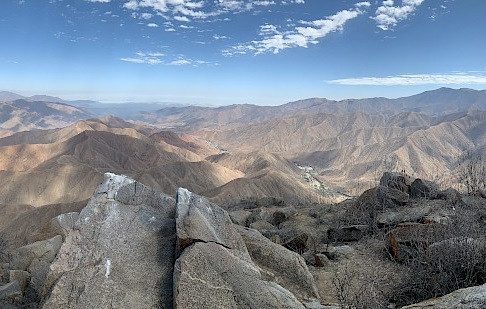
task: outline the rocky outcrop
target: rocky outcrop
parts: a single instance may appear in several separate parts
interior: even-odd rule
[[[79,214],[67,214],[51,220],[51,230],[57,230],[60,235],[55,238],[61,249],[52,263],[40,263],[35,259],[18,259],[16,267],[28,269],[11,273],[12,284],[5,287],[5,297],[15,298],[22,294],[23,281],[30,279],[28,286],[34,289],[42,298],[41,308],[281,308],[321,308],[315,282],[302,257],[268,240],[257,231],[236,226],[226,211],[202,198],[184,189],[179,189],[175,200],[127,177],[107,173],[88,204]],[[52,239],[44,242],[45,246],[53,242]],[[49,260],[57,255],[49,254]]]
[[[56,260],[50,267],[43,293],[46,299],[43,308],[166,308],[172,307],[172,277],[175,247],[174,199],[155,191],[127,177],[107,173],[102,184],[98,187],[88,204],[80,213],[73,231],[68,234]]]
[[[410,186],[413,181],[411,177],[402,173],[385,172],[381,178],[380,181],[380,186],[388,187],[391,188],[396,189],[405,193],[410,194]]]
[[[428,300],[415,304],[403,307],[401,309],[417,309],[424,308],[447,309],[451,308],[460,309],[482,309],[486,307],[486,283],[484,285],[466,288],[458,290],[446,295],[441,297]]]
[[[178,249],[181,253],[174,266],[174,306],[180,308],[306,308],[298,298],[305,300],[318,297],[314,282],[301,257],[268,240],[255,230],[237,229],[226,212],[216,205],[210,203],[205,199],[180,188],[177,195],[176,216]],[[255,249],[255,245],[272,252],[275,256],[261,255],[250,255],[247,247]],[[286,274],[280,274],[277,280],[275,267],[276,261],[289,267]],[[280,251],[274,251],[277,245]]]
[[[411,197],[416,198],[423,198],[434,199],[438,197],[439,191],[438,185],[432,182],[424,180],[418,178],[418,179],[414,180],[410,187],[410,193]]]

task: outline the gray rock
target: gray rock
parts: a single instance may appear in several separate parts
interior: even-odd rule
[[[309,244],[308,244],[311,237],[307,234],[304,233],[297,236],[284,243],[283,246],[288,249],[298,253],[300,254],[305,252],[309,250]]]
[[[185,248],[196,242],[203,242],[207,243],[212,242],[223,246],[229,249],[236,249],[236,252],[243,254],[241,257],[245,259],[249,259],[244,242],[234,228],[228,213],[218,206],[209,202],[204,198],[194,194],[185,189],[180,188],[177,193],[176,202],[176,219],[177,249],[181,252]]]
[[[452,202],[454,204],[455,204],[460,201],[461,197],[461,194],[456,190],[452,188],[448,188],[448,189],[441,191],[438,193],[437,198],[440,199]]]
[[[329,239],[342,242],[355,241],[360,240],[370,232],[370,228],[369,225],[353,225],[349,226],[345,226],[334,228],[329,229],[327,233]]]
[[[53,261],[57,254],[62,244],[62,237],[58,235],[54,237],[43,241],[39,241],[19,248],[14,251],[10,260],[10,269],[17,270],[27,270],[27,269],[34,259],[40,260],[50,264]]]
[[[251,214],[253,214],[249,211],[245,210],[236,210],[238,211],[233,211],[229,213],[231,219],[233,223],[237,224],[241,226],[247,226],[247,221]]]
[[[452,222],[451,218],[447,215],[442,214],[438,213],[433,213],[423,217],[423,222],[426,224],[441,224],[446,225],[451,223]]]
[[[277,226],[284,222],[286,222],[290,217],[296,213],[296,209],[293,207],[282,207],[278,208],[274,207],[272,208],[264,208],[254,209],[250,216],[247,220],[247,226],[254,222],[261,221],[266,221],[272,225]]]
[[[51,219],[50,224],[50,231],[51,233],[61,235],[63,239],[67,239],[66,238],[69,232],[73,230],[74,226],[75,223],[79,216],[79,213],[75,212],[70,212],[72,213],[67,213],[59,215]]]
[[[418,221],[422,219],[431,212],[431,206],[425,206],[409,207],[393,210],[388,210],[382,213],[378,214],[376,220],[378,225],[383,226],[389,226],[404,222],[414,222]]]
[[[433,199],[437,198],[439,191],[438,185],[432,182],[423,180],[418,178],[411,184],[410,189],[410,194],[412,198],[422,198]]]
[[[27,285],[30,280],[30,273],[26,271],[16,270],[10,270],[9,273],[9,282],[17,281],[22,292],[25,292]]]
[[[23,295],[19,284],[17,281],[13,281],[0,287],[0,300],[12,300]]]
[[[350,257],[350,255],[354,253],[354,249],[349,246],[345,245],[341,246],[327,246],[325,252],[323,252],[330,260],[334,260],[338,261]]]
[[[378,186],[376,189],[376,194],[378,205],[385,209],[388,208],[394,208],[398,206],[402,206],[406,205],[409,201],[409,195],[406,193],[394,188],[390,187]]]
[[[50,266],[43,292],[45,299],[44,308],[172,308],[172,280],[175,244],[174,200],[161,193],[156,192],[127,177],[106,173],[103,183],[98,187],[88,204],[81,212],[76,222],[74,231],[69,233],[55,261]]]
[[[410,176],[399,173],[385,172],[381,178],[380,181],[380,185],[383,186],[399,190],[405,193],[410,194],[410,186],[413,180],[412,180]]]
[[[252,223],[251,223],[249,227],[256,230],[261,231],[271,230],[276,229],[276,227],[270,223],[266,221],[262,220],[260,220]]]
[[[289,290],[300,299],[304,299],[319,298],[314,279],[310,273],[303,258],[299,255],[281,246],[274,243],[262,235],[257,231],[252,229],[237,227],[237,229],[244,241],[252,259],[260,268],[265,270],[267,273],[271,273],[271,277],[285,288]]]
[[[428,300],[415,304],[403,307],[401,309],[415,309],[424,308],[447,309],[451,308],[460,309],[482,309],[486,308],[486,283],[484,285],[466,288],[458,290],[444,296]]]
[[[307,264],[316,267],[324,267],[329,265],[329,259],[325,254],[315,253],[309,251],[302,254],[302,256],[305,260]]]
[[[174,268],[174,308],[198,308],[292,308],[305,309],[304,305],[291,293],[276,283],[264,280],[258,268],[250,261],[241,259],[237,249],[229,249],[212,242],[207,243],[197,242],[185,249],[176,262]]]
[[[42,295],[43,289],[47,274],[49,270],[50,264],[45,261],[37,259],[34,259],[27,269],[31,276],[29,287],[34,290],[36,295]]]

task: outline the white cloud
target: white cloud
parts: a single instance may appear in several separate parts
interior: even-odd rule
[[[189,18],[188,18],[185,16],[174,16],[174,20],[180,21],[183,22],[188,22],[190,21]]]
[[[178,66],[189,65],[194,67],[203,66],[201,65],[210,66],[216,66],[220,63],[215,62],[200,60],[195,60],[187,58],[183,55],[180,54],[175,56],[169,57],[170,59],[166,60],[167,56],[163,53],[159,52],[142,52],[140,51],[135,53],[134,57],[126,57],[120,58],[121,61],[139,64],[159,65],[174,66]]]
[[[110,0],[87,0],[88,2],[92,2],[97,3],[95,2],[102,3],[108,3],[112,1]]]
[[[366,77],[354,78],[340,79],[328,81],[329,84],[350,85],[366,85],[389,86],[404,85],[402,86],[411,85],[426,85],[430,84],[437,85],[448,85],[455,84],[459,85],[472,84],[486,84],[486,75],[482,75],[466,73],[452,73],[450,74],[408,74],[383,77]]]
[[[278,4],[272,0],[215,0],[211,1],[195,0],[124,0],[123,7],[129,10],[136,11],[143,8],[152,10],[157,14],[162,14],[167,17],[180,21],[189,21],[189,18],[198,19],[205,19],[209,17],[215,17],[222,14],[248,11],[256,8],[269,6]],[[304,0],[291,0],[292,3],[304,3]],[[109,1],[111,0],[94,0],[92,1],[102,2]],[[288,2],[290,1],[282,1],[282,3]]]
[[[190,61],[186,59],[176,59],[178,60],[174,60],[168,63],[168,65],[173,65],[178,66],[191,64],[191,61]]]
[[[395,6],[393,0],[385,0],[377,9],[373,18],[376,22],[378,27],[383,30],[389,30],[395,26],[396,26],[399,21],[404,20],[420,6],[425,0],[401,0],[401,6]]]
[[[306,2],[303,0],[282,0],[282,2],[280,2],[284,5],[291,4],[303,4]]]
[[[223,50],[223,55],[228,56],[232,56],[238,54],[244,54],[248,53],[259,54],[270,52],[277,54],[282,50],[289,48],[300,47],[306,48],[310,44],[317,44],[320,39],[335,31],[341,31],[346,23],[350,20],[355,18],[363,13],[362,8],[368,5],[364,2],[360,2],[351,9],[347,10],[342,10],[335,14],[324,19],[311,21],[300,21],[301,26],[295,27],[288,31],[280,31],[277,26],[269,24],[260,26],[260,32],[261,40],[255,40],[247,43],[239,44]]]
[[[149,27],[154,28],[160,27],[157,25],[159,24],[151,23],[150,23],[146,25]]]
[[[160,52],[140,52],[140,51],[135,54],[135,57],[120,58],[120,60],[127,62],[143,64],[147,64],[154,65],[163,63],[162,57],[166,55]]]
[[[221,40],[228,39],[228,37],[224,35],[222,35],[214,34],[213,37],[213,39],[217,40]]]

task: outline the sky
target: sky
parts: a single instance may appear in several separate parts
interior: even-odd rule
[[[58,96],[67,99],[90,99],[105,102],[164,102],[205,105],[249,104],[274,105],[311,97],[338,99],[382,96],[392,98],[409,95],[440,87],[486,89],[486,0],[381,0],[377,1],[337,0],[33,0],[0,0],[0,90],[11,91],[24,95],[43,94]]]

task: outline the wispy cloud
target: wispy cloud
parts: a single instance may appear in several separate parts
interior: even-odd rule
[[[206,66],[216,66],[220,63],[215,62],[200,60],[195,60],[188,58],[183,55],[177,55],[170,57],[166,60],[167,56],[163,53],[157,52],[137,52],[134,56],[130,57],[126,57],[120,58],[121,61],[139,64],[157,65],[178,66],[190,65],[196,67],[205,65]]]
[[[270,0],[221,0],[211,1],[189,0],[125,0],[123,4],[124,8],[135,11],[142,9],[149,9],[160,15],[162,15],[167,18],[171,18],[178,21],[187,22],[191,19],[205,19],[211,17],[215,17],[227,13],[232,13],[251,10],[257,7],[263,7],[278,4],[274,1]],[[303,3],[303,0],[296,0],[292,3]],[[104,2],[110,0],[92,0],[98,2]]]
[[[326,83],[344,85],[366,85],[386,86],[429,85],[450,85],[455,84],[459,85],[472,84],[486,84],[486,75],[482,74],[460,73],[452,73],[448,74],[408,74],[383,77],[365,77],[353,78],[339,79],[327,81]]]
[[[407,19],[409,15],[415,11],[425,0],[402,0],[400,5],[395,5],[393,0],[385,0],[377,9],[373,18],[377,23],[377,27],[383,30],[389,30],[396,26],[398,22]]]
[[[148,64],[153,65],[160,64],[164,63],[162,58],[165,54],[158,52],[147,52],[149,53],[141,52],[137,52],[135,56],[133,57],[120,58],[120,60],[127,62],[142,64]]]
[[[260,27],[260,32],[261,40],[256,40],[246,43],[238,44],[227,49],[223,50],[223,55],[228,56],[251,53],[254,54],[260,54],[269,52],[278,53],[282,50],[295,47],[302,47],[306,48],[310,44],[318,44],[320,39],[335,31],[341,31],[346,23],[350,20],[364,13],[363,9],[372,5],[368,2],[359,2],[351,9],[341,11],[324,19],[309,21],[300,21],[301,26],[295,27],[291,30],[281,31],[277,26],[269,24]]]

